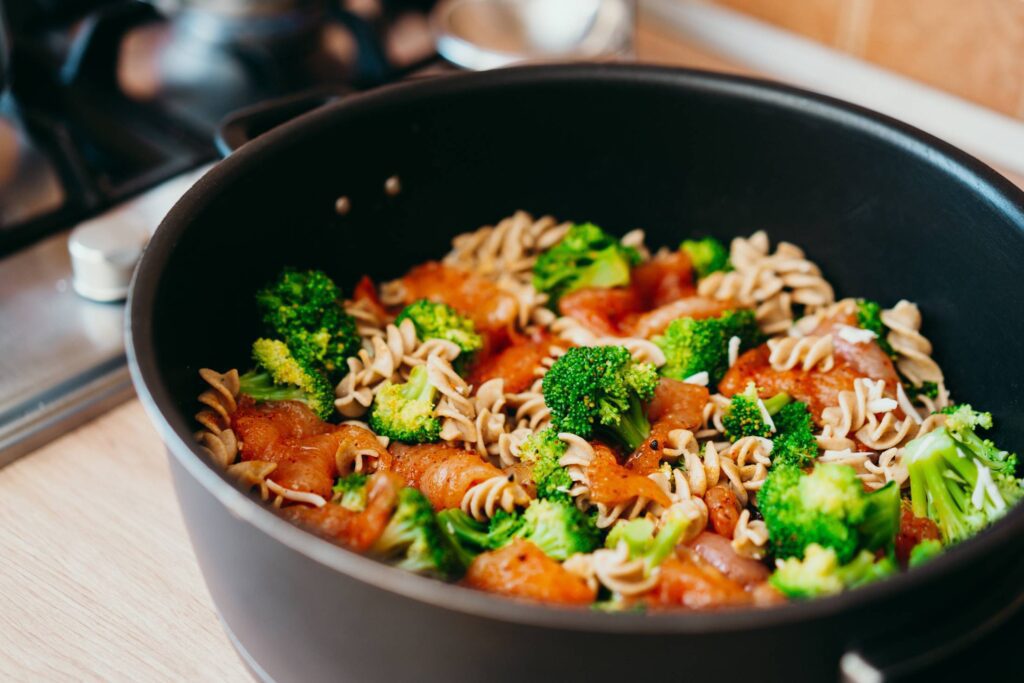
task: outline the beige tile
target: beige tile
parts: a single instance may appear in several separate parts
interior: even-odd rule
[[[866,59],[1004,113],[1020,116],[1024,97],[1024,3],[1019,0],[874,0],[862,55]]]
[[[718,4],[731,8],[825,44],[834,45],[840,33],[840,25],[844,15],[844,5],[858,0],[712,0]]]

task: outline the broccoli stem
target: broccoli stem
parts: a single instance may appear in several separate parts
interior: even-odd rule
[[[601,429],[607,432],[626,446],[632,451],[637,449],[647,438],[650,432],[650,424],[643,404],[638,398],[634,397],[630,399],[628,410],[621,415],[617,425],[602,425]]]
[[[773,416],[792,400],[786,392],[782,392],[762,401],[769,415]]]
[[[432,402],[435,395],[436,389],[429,381],[429,375],[425,368],[421,370],[414,369],[402,389],[402,394],[405,398],[415,401],[427,401]]]
[[[271,373],[264,371],[251,371],[240,376],[240,393],[247,395],[258,401],[270,401],[301,400],[304,396],[302,390],[296,387],[288,385],[275,385]]]

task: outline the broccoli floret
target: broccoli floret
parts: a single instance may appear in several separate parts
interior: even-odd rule
[[[616,548],[621,542],[627,545],[631,559],[644,559],[645,573],[648,574],[661,564],[673,551],[685,534],[691,521],[689,517],[670,509],[663,521],[661,529],[655,534],[655,526],[653,522],[645,518],[617,522],[609,533],[605,541],[605,547]]]
[[[757,387],[751,382],[743,393],[736,394],[731,398],[730,405],[722,420],[726,437],[733,441],[746,436],[770,437],[774,431],[771,424],[765,418],[760,404],[763,404],[765,411],[771,416],[779,412],[791,399],[787,393],[780,393],[768,399],[759,400]]]
[[[419,365],[412,370],[406,383],[385,382],[374,398],[369,417],[369,425],[377,433],[395,440],[408,443],[427,443],[436,441],[440,438],[441,422],[435,414],[435,403],[438,393],[437,389],[429,380],[428,373],[425,366]]]
[[[325,273],[315,270],[304,271],[285,269],[273,282],[257,292],[256,301],[264,324],[277,336],[283,339],[294,349],[300,349],[321,366],[331,378],[335,378],[346,371],[346,359],[358,353],[361,343],[355,320],[341,308],[341,290]]]
[[[533,281],[536,291],[548,293],[552,307],[556,306],[559,299],[569,292],[585,287],[598,287],[607,288],[626,285],[630,283],[630,267],[640,262],[639,253],[633,248],[624,246],[615,238],[592,223],[573,225],[562,240],[539,256],[533,268]]]
[[[396,317],[395,324],[399,324],[403,320],[408,319],[413,322],[418,336],[421,340],[430,339],[441,339],[452,342],[460,348],[460,360],[468,357],[483,347],[483,340],[476,330],[473,322],[448,305],[443,303],[421,299],[405,307]]]
[[[537,497],[541,499],[566,501],[570,500],[569,492],[572,487],[572,481],[567,469],[559,464],[567,449],[567,444],[558,438],[558,431],[549,428],[535,433],[525,440],[520,449],[520,458],[527,463],[532,463],[532,479],[536,488]]]
[[[838,593],[845,589],[854,588],[893,574],[897,571],[895,562],[889,557],[877,558],[870,551],[863,550],[847,564],[841,564],[834,549],[812,544],[807,547],[802,560],[795,557],[779,561],[777,568],[768,581],[789,598],[808,598]]]
[[[509,512],[499,509],[490,520],[487,533],[487,547],[491,549],[502,547],[521,534],[524,522],[522,515],[514,512]]]
[[[968,404],[943,409],[947,416],[945,426],[914,439],[904,449],[904,459],[910,475],[912,509],[916,516],[929,518],[936,522],[946,543],[956,542],[971,536],[1005,514],[1009,507],[1024,497],[1024,485],[1015,476],[1017,456],[997,448],[990,440],[980,438],[975,429],[989,429],[992,424],[991,414],[974,411]]]
[[[643,402],[652,398],[659,376],[653,364],[635,362],[627,349],[621,346],[572,347],[555,362],[543,380],[542,389],[546,405],[551,410],[553,426],[557,429],[588,438],[596,433],[616,440],[633,451],[649,436],[650,428]]]
[[[875,340],[879,347],[889,356],[895,358],[895,352],[887,340],[888,329],[881,320],[882,309],[879,303],[865,299],[857,299],[857,323],[860,328],[873,332],[876,336]]]
[[[768,529],[771,551],[777,558],[802,557],[806,548],[813,543],[834,549],[840,562],[848,562],[861,550],[889,549],[893,547],[899,523],[900,501],[898,488],[892,483],[870,494],[865,493],[854,469],[845,465],[818,463],[810,476],[794,466],[773,466],[756,500]]]
[[[458,508],[451,508],[437,512],[436,519],[440,529],[460,566],[464,569],[469,567],[475,557],[490,547],[487,524],[477,521],[465,512]]]
[[[253,343],[252,352],[257,368],[240,377],[240,392],[260,402],[291,400],[303,402],[322,419],[326,419],[332,414],[334,405],[334,392],[330,382],[318,371],[314,362],[304,353],[298,350],[293,351],[284,341],[262,338]]]
[[[514,535],[532,542],[553,559],[563,561],[573,554],[590,552],[599,545],[599,533],[593,522],[569,501],[534,500],[522,514],[522,524],[516,530]]]
[[[698,277],[703,278],[713,272],[723,270],[731,270],[728,250],[721,242],[710,236],[697,240],[684,240],[679,247],[688,255]]]
[[[903,381],[903,385],[908,398],[912,401],[916,399],[920,396],[925,396],[935,400],[938,396],[939,387],[937,383],[928,381],[924,382],[919,386],[915,386],[908,381]]]
[[[910,554],[908,564],[911,568],[919,566],[935,558],[943,552],[943,547],[940,541],[933,539],[925,539],[912,548]]]
[[[391,559],[397,559],[396,565],[410,571],[431,573],[446,577],[457,573],[459,564],[455,553],[442,534],[429,501],[418,489],[406,487],[399,492],[397,506],[390,520],[372,548],[376,554]]]
[[[752,311],[740,309],[726,312],[721,317],[704,319],[682,318],[672,321],[663,334],[651,339],[665,352],[666,362],[660,370],[663,375],[680,381],[702,371],[708,372],[710,385],[716,385],[729,368],[729,341],[734,336],[739,337],[741,351],[759,343],[761,336]]]
[[[354,473],[344,477],[338,478],[333,490],[332,501],[353,512],[359,512],[365,509],[367,502],[367,485],[368,477],[364,474]]]
[[[785,405],[772,417],[777,430],[772,439],[771,459],[775,466],[792,465],[802,468],[809,467],[817,457],[819,449],[813,433],[814,428],[811,416],[806,404],[802,402],[792,402]]]

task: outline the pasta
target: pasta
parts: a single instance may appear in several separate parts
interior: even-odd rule
[[[347,299],[321,271],[286,271],[256,299],[266,328],[249,353],[255,365],[249,372],[201,370],[196,442],[210,462],[286,518],[333,542],[429,575],[516,597],[533,598],[539,585],[552,603],[600,602],[609,610],[643,607],[687,609],[759,604],[832,592],[912,566],[911,556],[955,542],[942,518],[945,508],[969,505],[971,529],[991,523],[1024,493],[1007,454],[972,430],[987,428],[991,416],[952,403],[917,306],[903,299],[890,308],[854,297],[837,300],[821,268],[793,243],[771,245],[765,231],[733,239],[728,249],[714,240],[685,240],[679,250],[648,248],[642,229],[617,238],[594,226],[520,213],[456,237],[448,254],[378,286],[365,276]],[[921,464],[931,447],[963,459],[936,475]],[[935,486],[957,487],[938,508]]]

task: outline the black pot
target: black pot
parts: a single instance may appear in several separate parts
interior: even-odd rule
[[[991,169],[934,138],[885,117],[816,95],[758,81],[687,71],[605,65],[531,68],[442,78],[382,89],[317,110],[252,142],[211,171],[175,206],[151,241],[137,272],[131,298],[128,347],[135,385],[170,452],[174,480],[199,562],[218,609],[242,657],[262,679],[282,681],[347,680],[676,680],[687,677],[829,680],[843,672],[859,681],[876,666],[894,672],[947,650],[1021,601],[1024,508],[917,571],[840,596],[771,609],[644,615],[558,609],[506,600],[406,573],[332,545],[286,523],[207,464],[192,441],[201,365],[223,369],[245,364],[248,346],[257,331],[252,292],[285,264],[322,267],[348,288],[365,272],[380,281],[446,252],[452,236],[522,209],[572,220],[591,220],[617,233],[643,226],[652,245],[674,245],[690,234],[711,234],[724,239],[766,228],[773,241],[790,240],[806,248],[841,294],[918,301],[955,397],[994,410],[1002,443],[1024,444],[1019,340],[1024,338],[1024,316],[1017,315],[1019,263],[1024,263],[1024,196]],[[339,195],[351,198],[351,212],[340,217],[333,207]],[[384,192],[385,180],[396,174],[402,183],[398,196]]]

